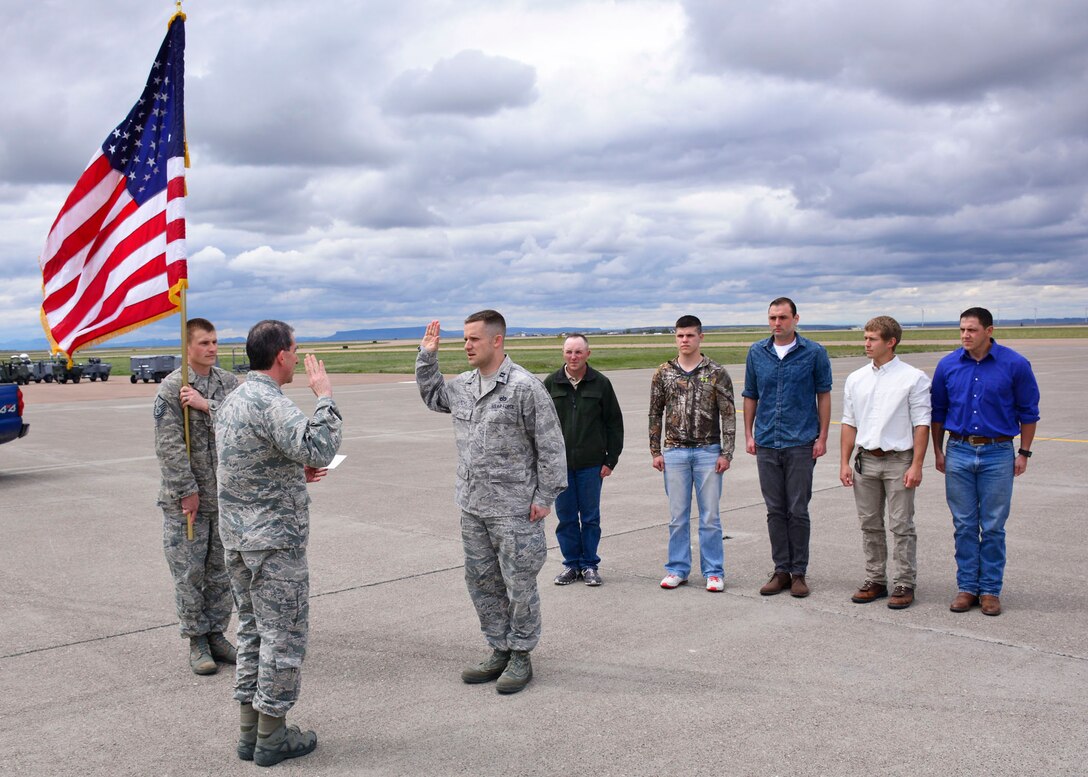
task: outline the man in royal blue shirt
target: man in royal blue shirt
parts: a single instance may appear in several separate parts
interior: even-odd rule
[[[936,369],[932,385],[932,434],[937,470],[946,474],[946,499],[953,517],[958,592],[949,609],[963,613],[980,604],[983,614],[995,616],[1001,613],[1000,597],[1006,553],[1004,526],[1010,512],[1013,478],[1025,472],[1039,416],[1039,389],[1028,359],[992,340],[993,316],[985,308],[969,308],[960,317],[961,348],[942,358]],[[1014,454],[1013,439],[1020,434],[1020,449]],[[946,430],[950,439],[946,450],[943,443]]]
[[[744,391],[744,421],[747,453],[756,456],[761,489],[766,504],[772,557],[775,568],[769,580],[760,590],[761,595],[772,595],[788,589],[794,597],[808,596],[809,588],[805,579],[809,557],[810,521],[808,507],[811,496],[815,461],[825,454],[830,419],[832,375],[828,354],[822,346],[797,334],[795,330],[799,319],[795,302],[782,296],[769,304],[768,319],[772,336],[751,345],[747,356]]]

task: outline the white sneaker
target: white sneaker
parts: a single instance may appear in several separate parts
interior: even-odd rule
[[[722,578],[718,576],[711,576],[707,578],[706,585],[706,590],[713,592],[722,592],[724,589],[724,584]]]
[[[687,579],[679,576],[675,574],[669,573],[662,580],[660,584],[661,587],[667,589],[674,589],[679,586],[687,583]]]

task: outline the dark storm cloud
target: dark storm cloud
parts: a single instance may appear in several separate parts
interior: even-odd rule
[[[1082,78],[1088,55],[1083,43],[1088,32],[1088,7],[1079,3],[1040,3],[1029,0],[970,0],[954,3],[925,0],[907,3],[885,0],[861,2],[774,0],[754,4],[685,0],[696,63],[714,71],[742,70],[823,84],[840,83],[852,88],[872,88],[909,101],[949,101],[954,103],[981,98],[990,92],[1012,88],[1036,88]]]

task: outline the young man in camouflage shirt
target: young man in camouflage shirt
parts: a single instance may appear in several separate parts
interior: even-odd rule
[[[540,603],[536,579],[546,559],[545,519],[557,495],[567,487],[565,443],[553,403],[542,383],[504,354],[506,322],[498,312],[485,309],[465,319],[464,347],[471,369],[446,382],[438,368],[439,321],[432,321],[426,328],[415,366],[417,384],[424,402],[431,410],[452,414],[458,454],[455,500],[460,510],[467,586],[492,654],[479,664],[464,669],[461,676],[465,683],[481,683],[496,680],[498,693],[516,693],[525,687],[533,676],[529,654],[539,641],[541,630]]]
[[[220,403],[239,383],[233,374],[217,367],[217,336],[213,323],[200,317],[187,320],[188,385],[182,386],[181,367],[168,375],[160,386],[154,406],[156,452],[162,476],[158,502],[164,515],[163,542],[166,559],[174,581],[176,608],[181,636],[190,640],[189,663],[193,672],[202,676],[216,673],[218,661],[235,664],[235,649],[223,634],[229,624],[233,604],[218,525],[214,415]],[[190,445],[186,447],[183,408],[189,407]],[[188,521],[191,514],[193,523],[193,539],[188,538]]]
[[[736,424],[732,382],[725,368],[701,354],[700,345],[704,337],[700,320],[688,314],[677,320],[675,329],[678,357],[658,367],[652,379],[649,415],[649,436],[653,467],[664,473],[665,487],[671,513],[666,574],[660,584],[662,588],[673,589],[687,582],[691,567],[690,524],[691,494],[694,487],[699,510],[700,565],[709,592],[723,591],[723,536],[719,511],[723,473],[729,468],[734,453]]]

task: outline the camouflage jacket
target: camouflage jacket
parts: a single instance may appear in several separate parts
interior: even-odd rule
[[[661,455],[662,447],[662,420],[664,416],[664,447],[697,447],[720,444],[722,454],[731,461],[735,450],[736,420],[732,382],[725,368],[704,356],[698,366],[690,373],[685,373],[674,359],[661,365],[652,377],[649,413],[649,435],[651,456]]]
[[[264,373],[250,371],[244,384],[221,404],[216,415],[216,445],[218,456],[219,529],[224,548],[242,551],[306,547],[309,530],[309,501],[303,466],[322,467],[329,465],[340,445],[342,418],[333,398],[318,398],[313,418],[308,418],[283,392],[280,386]]]
[[[161,483],[158,501],[159,506],[179,508],[181,498],[198,492],[203,507],[212,508],[216,499],[216,459],[214,425],[214,416],[221,401],[239,385],[238,377],[227,371],[213,366],[208,376],[199,376],[189,367],[189,384],[209,401],[210,413],[190,408],[189,416],[191,457],[187,454],[184,433],[183,411],[180,400],[181,368],[177,369],[165,378],[160,386],[154,405],[155,445],[161,472]]]
[[[535,376],[505,357],[496,374],[496,384],[490,392],[477,399],[480,378],[478,370],[468,371],[446,382],[440,371],[436,354],[421,349],[416,361],[416,379],[423,401],[431,410],[452,414],[458,454],[455,502],[461,509],[479,516],[504,516],[527,515],[532,504],[550,508],[555,499],[567,486],[565,443],[552,400],[543,385]]]

